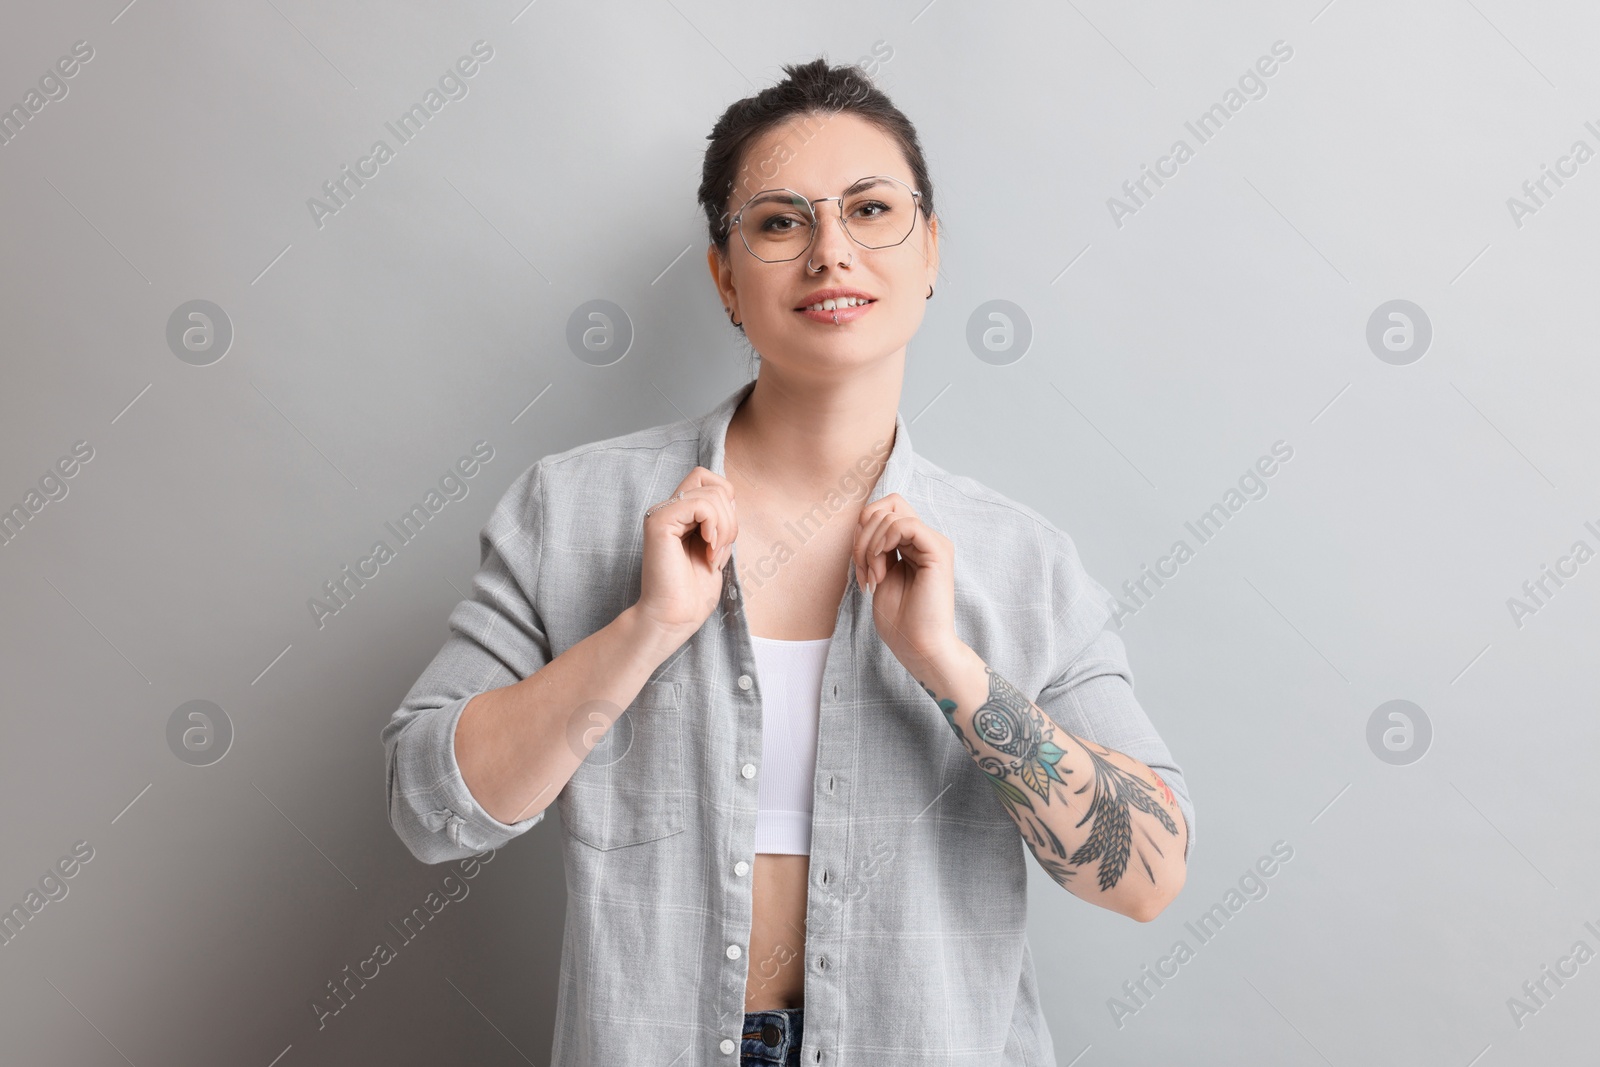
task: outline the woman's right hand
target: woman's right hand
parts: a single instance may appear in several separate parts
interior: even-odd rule
[[[697,465],[669,496],[682,494],[681,499],[656,507],[644,521],[645,528],[640,597],[636,606],[642,615],[667,633],[687,640],[704,622],[721,600],[724,567],[738,534],[733,485],[726,478]]]

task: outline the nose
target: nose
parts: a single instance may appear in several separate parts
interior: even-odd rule
[[[810,265],[835,267],[852,261],[855,244],[844,228],[842,216],[838,207],[838,201],[831,200],[816,206],[817,230],[808,257]],[[822,273],[819,271],[811,271],[808,266],[807,273]]]

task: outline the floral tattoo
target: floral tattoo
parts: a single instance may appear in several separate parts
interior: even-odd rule
[[[924,690],[935,700],[950,727],[980,767],[1012,817],[1024,828],[1024,839],[1043,869],[1064,886],[1077,868],[1099,860],[1098,883],[1102,892],[1118,884],[1135,852],[1131,811],[1147,812],[1172,835],[1178,836],[1178,826],[1164,805],[1176,806],[1176,799],[1165,782],[1152,772],[1153,784],[1107,760],[1110,750],[1062,731],[1059,744],[1056,724],[1017,688],[986,665],[989,682],[988,699],[973,713],[972,727],[977,739],[968,738],[955,719],[956,704],[924,685]],[[1070,855],[1058,837],[1037,815],[1033,797],[1048,806],[1052,796],[1052,783],[1077,796],[1091,790],[1086,810],[1075,826],[1094,820],[1087,839]],[[1069,738],[1080,742],[1090,761],[1090,779],[1073,790],[1064,776],[1072,771],[1059,767]],[[1141,852],[1138,860],[1153,883],[1155,875]],[[1143,835],[1159,856],[1164,853],[1147,831]],[[1070,809],[1066,791],[1058,797]]]

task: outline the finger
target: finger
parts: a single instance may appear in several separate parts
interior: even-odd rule
[[[724,476],[720,475],[702,466],[697,466],[689,473],[679,485],[677,491],[686,491],[691,488],[714,488],[726,491],[731,498],[734,494],[733,483]]]
[[[869,588],[874,580],[876,559],[871,549],[876,534],[881,527],[895,517],[886,509],[880,509],[869,517],[864,516],[865,520],[856,533],[855,557],[859,568],[858,583],[863,588]]]
[[[890,514],[880,523],[868,542],[868,555],[871,562],[870,576],[875,586],[883,581],[886,575],[892,552],[903,542],[902,517]]]
[[[900,556],[918,565],[922,565],[932,560],[935,548],[930,539],[931,529],[917,519],[907,516],[895,516],[878,530],[873,547],[877,556],[885,556],[892,551],[898,550]]]
[[[917,513],[904,498],[897,493],[891,493],[864,506],[862,510],[862,520],[885,512],[913,517],[917,517]]]
[[[715,517],[702,525],[702,536],[707,542],[707,563],[712,569],[720,571],[732,553],[737,536],[737,519],[734,513],[734,504],[727,493],[713,487],[711,492],[705,498],[712,506]]]
[[[857,542],[864,542],[865,531],[885,515],[892,512],[894,504],[886,499],[880,499],[864,506],[859,513],[857,523]]]
[[[891,526],[880,532],[878,546],[880,558],[886,561],[890,552],[898,551],[900,558],[919,569],[936,565],[949,554],[947,545],[935,530],[914,516],[897,516]]]
[[[890,497],[884,497],[863,506],[858,521],[864,524],[886,512],[896,511],[897,507],[895,500]]]
[[[698,492],[693,492],[679,500],[662,507],[652,514],[651,518],[661,518],[660,528],[680,541],[708,521],[716,519],[717,513],[716,503],[711,495]]]
[[[731,543],[737,540],[739,526],[737,512],[737,502],[730,487],[727,493],[722,499],[723,510],[725,518],[727,534],[727,540]]]
[[[708,542],[712,544],[720,551],[736,539],[737,534],[733,503],[726,492],[714,489],[709,497],[715,510],[716,518],[709,534],[703,534]]]
[[[857,584],[864,590],[867,586],[867,568],[866,545],[877,512],[869,507],[863,509],[858,516],[857,525],[852,538],[851,557],[855,567]]]
[[[725,540],[731,540],[732,515],[730,503],[725,492],[714,486],[683,489],[681,499],[658,509],[654,514],[668,514],[683,521],[683,527],[674,529],[675,536],[682,537],[697,526],[702,537],[709,544],[720,544],[718,538],[726,534]],[[688,502],[701,502],[701,510],[682,511]]]
[[[873,562],[872,578],[875,584],[883,581],[886,576],[889,563],[895,559],[894,553],[898,550],[901,559],[909,558],[915,520],[903,515],[891,515],[876,531],[869,542],[869,555]]]
[[[690,491],[713,501],[718,516],[713,525],[715,529],[707,528],[701,532],[707,543],[714,544],[720,549],[724,543],[730,543],[737,538],[737,521],[735,515],[735,503],[731,484],[724,479],[715,482],[711,482]]]

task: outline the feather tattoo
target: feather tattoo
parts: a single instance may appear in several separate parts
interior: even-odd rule
[[[1070,792],[1074,795],[1090,794],[1078,827],[1092,820],[1088,837],[1070,856],[1058,837],[1040,817],[1033,800],[1049,806],[1053,795],[1070,810],[1065,775],[1073,772],[1058,766],[1067,750],[1058,742],[1056,724],[1011,683],[986,666],[990,693],[972,717],[973,738],[969,738],[955,720],[956,703],[923,687],[936,702],[952,730],[986,776],[1009,813],[1024,830],[1022,837],[1046,873],[1063,886],[1076,869],[1098,861],[1098,885],[1103,892],[1119,883],[1135,853],[1131,812],[1146,812],[1175,837],[1179,828],[1163,803],[1176,806],[1174,795],[1157,774],[1154,786],[1104,757],[1111,751],[1088,741],[1080,746],[1090,759],[1090,779]],[[1149,864],[1141,854],[1140,862],[1148,876],[1155,880]],[[1160,846],[1146,834],[1151,846],[1161,855]]]

